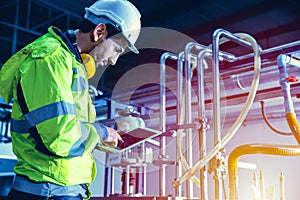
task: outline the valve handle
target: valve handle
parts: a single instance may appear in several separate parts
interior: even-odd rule
[[[294,76],[289,76],[291,77],[287,77],[286,80],[287,81],[293,83],[298,81],[296,77]]]

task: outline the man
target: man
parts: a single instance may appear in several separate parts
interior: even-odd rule
[[[140,13],[131,3],[125,0],[102,0],[96,2],[88,8],[78,29],[74,31],[70,30],[65,33],[54,27],[50,27],[47,33],[19,51],[2,66],[0,73],[0,95],[8,102],[13,101],[11,131],[13,150],[18,159],[18,163],[15,167],[16,178],[9,195],[9,200],[25,200],[46,199],[65,200],[90,198],[88,187],[94,179],[96,174],[96,167],[91,153],[97,145],[103,142],[117,144],[120,137],[115,130],[95,122],[95,110],[88,92],[88,83],[87,76],[89,68],[85,69],[80,54],[85,53],[90,53],[94,59],[97,66],[115,65],[119,56],[125,51],[127,46],[137,54],[138,50],[133,46],[140,32]]]

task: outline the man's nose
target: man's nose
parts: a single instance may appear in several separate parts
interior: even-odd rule
[[[119,57],[110,57],[109,56],[108,61],[110,65],[115,65],[118,58]]]

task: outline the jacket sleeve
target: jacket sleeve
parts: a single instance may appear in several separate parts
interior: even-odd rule
[[[29,112],[25,117],[30,126],[35,126],[44,144],[49,151],[58,156],[79,156],[86,152],[92,152],[95,146],[106,137],[108,131],[101,126],[94,124],[95,114],[94,109],[90,99],[87,86],[87,80],[83,72],[84,68],[77,64],[73,56],[66,51],[58,47],[52,51],[51,55],[47,54],[45,55],[41,52],[32,54],[32,59],[20,69],[20,81],[24,96]]]

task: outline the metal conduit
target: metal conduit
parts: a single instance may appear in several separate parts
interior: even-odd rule
[[[191,83],[192,79],[192,71],[197,67],[193,66],[191,70],[191,58],[194,58],[198,60],[198,64],[197,63],[198,71],[198,87],[202,88],[197,90],[204,93],[204,71],[203,73],[204,65],[203,67],[204,56],[199,58],[203,51],[206,56],[212,54],[212,50],[203,45],[193,42],[191,42],[186,45],[184,53],[182,52],[179,54],[177,70],[178,70],[177,89],[177,93],[180,94],[179,105],[177,105],[177,123],[182,126],[184,118],[186,124],[192,124],[192,107],[191,109],[192,101],[191,97],[192,93]],[[183,134],[182,129],[178,131],[176,146],[177,146],[177,152],[179,156],[180,162],[184,168],[184,170],[188,170],[193,164],[192,159],[192,148],[189,148],[188,155],[189,164],[184,156],[182,151],[183,141]],[[225,52],[220,52],[219,60],[223,60],[224,58],[228,60],[235,60],[235,56],[229,53]],[[193,175],[191,179],[202,191],[206,186],[205,181],[201,183],[197,177]],[[188,138],[185,144],[188,147],[192,146],[192,134],[191,129],[187,129]],[[183,74],[183,61],[185,61],[185,72],[186,76],[185,89],[185,93],[183,93]],[[190,198],[190,193],[193,194],[193,189],[192,184],[188,183],[186,188],[187,192],[187,197]],[[200,51],[197,58],[191,51],[192,49]],[[205,97],[203,93],[200,98],[200,92],[197,100],[201,101],[200,99]],[[199,110],[198,114],[200,119],[203,114],[200,113],[204,112]],[[199,74],[201,74],[203,88],[200,85],[201,80]],[[202,127],[207,127],[204,121]],[[205,106],[198,106],[200,107],[204,109]],[[203,175],[206,173],[202,169]],[[176,193],[179,188],[175,188]],[[201,68],[199,64],[199,63],[201,63]],[[204,105],[204,99],[203,100],[203,105]],[[200,146],[202,143],[200,141]],[[178,172],[178,176],[180,176]]]
[[[194,42],[190,42],[185,46],[184,55],[183,53],[185,64],[185,71],[186,81],[185,83],[184,104],[183,103],[183,99],[180,100],[180,104],[181,104],[179,112],[179,124],[183,123],[183,116],[186,124],[193,124],[192,113],[192,85],[191,87],[192,81],[192,69],[195,66],[191,66],[191,50],[194,48],[200,52],[204,51],[207,47],[203,45]],[[181,129],[178,136],[176,144],[177,144],[180,160],[184,168],[184,170],[188,170],[193,164],[192,157],[193,153],[192,152],[192,144],[193,138],[192,131],[189,127],[186,131],[187,136],[185,145],[188,149],[187,154],[188,160],[185,159],[182,152],[182,142],[183,134]],[[186,183],[186,198],[193,198],[193,187],[192,183],[187,180]],[[204,188],[205,183],[200,180],[195,176],[192,176],[191,179],[201,190]],[[178,88],[182,88],[183,82],[181,79],[178,83]],[[182,72],[181,66],[179,65],[177,70]],[[229,57],[233,55],[227,55]],[[184,105],[184,111],[182,105]],[[182,94],[181,92],[177,94]],[[180,78],[181,77],[179,73]],[[184,117],[183,115],[184,112]]]
[[[200,169],[220,151],[227,143],[233,136],[242,123],[246,116],[253,102],[258,86],[260,70],[260,63],[259,48],[255,40],[250,35],[244,34],[239,34],[238,33],[239,37],[232,35],[228,32],[221,29],[219,29],[214,33],[213,54],[214,60],[216,64],[214,68],[218,68],[218,59],[219,55],[217,54],[219,49],[215,46],[220,43],[218,38],[224,34],[225,36],[230,35],[229,38],[234,40],[237,40],[239,44],[246,45],[251,44],[255,57],[254,56],[255,63],[254,72],[254,76],[249,94],[244,106],[240,114],[235,122],[229,131],[222,140],[216,143],[213,149],[208,153],[206,157],[198,161],[193,167],[186,171],[185,171],[184,175],[178,178],[173,183],[173,187],[176,188],[196,173]],[[218,122],[219,117],[219,111],[215,111],[220,107],[219,103],[219,99],[214,103],[214,114],[215,122],[217,119],[217,125],[215,125],[216,141],[218,141],[220,129],[220,122]],[[215,69],[214,73],[214,77],[215,83],[214,90],[216,90],[214,93],[214,99],[219,98],[219,82],[217,79],[219,79],[219,70]],[[216,199],[222,199],[220,192],[216,197]],[[247,42],[239,41],[243,39]]]
[[[183,125],[183,123],[190,124],[192,123],[192,107],[191,109],[192,104],[191,100],[192,90],[191,84],[192,72],[190,65],[191,64],[190,60],[191,56],[195,56],[190,52],[195,47],[197,51],[202,50],[207,47],[197,43],[191,42],[185,46],[185,51],[180,53],[178,57],[177,72],[178,70],[177,87],[177,93],[179,98],[177,106],[177,125]],[[187,129],[187,138],[185,144],[188,149],[188,158],[189,164],[184,156],[182,151],[183,141],[183,137],[184,133],[180,129],[177,136],[176,141],[177,152],[179,156],[180,162],[184,168],[184,170],[191,168],[188,166],[192,166],[192,147],[191,149],[192,141],[192,133],[191,129]],[[187,181],[186,184],[186,198],[192,198],[193,194],[193,185]],[[192,176],[191,179],[199,188],[200,181],[196,176]],[[183,82],[183,63],[185,60],[185,69],[186,80],[187,81]],[[185,91],[183,94],[183,88],[185,82]],[[178,188],[175,188],[176,193],[178,193]],[[180,176],[179,169],[177,175]]]
[[[213,83],[213,104],[214,128],[214,132],[215,144],[216,144],[221,140],[221,136],[220,107],[220,82],[219,61],[219,48],[221,35],[243,46],[252,48],[252,44],[242,39],[223,29],[217,29],[213,34],[213,41],[212,45],[213,55],[213,78],[214,76]]]
[[[284,100],[284,104],[287,122],[294,136],[298,143],[299,145],[300,143],[300,127],[298,123],[294,109],[293,103],[290,91],[290,83],[294,81],[290,80],[289,81],[289,76],[287,72],[287,66],[289,66],[300,67],[300,61],[292,58],[288,56],[282,54],[277,57],[278,68],[279,70],[279,80],[281,88],[282,88]]]
[[[163,132],[167,131],[166,130],[166,81],[166,60],[168,59],[177,60],[178,56],[175,54],[168,52],[166,52],[161,56],[160,61],[160,130]],[[165,165],[160,165],[159,168],[159,195],[160,197],[165,196],[166,190],[166,172]],[[161,158],[165,158],[166,153],[165,148],[166,144],[166,140],[165,136],[161,136],[163,137],[160,137],[160,156]]]
[[[198,75],[198,102],[199,100],[198,110],[199,120],[201,120],[201,126],[199,130],[199,153],[200,159],[202,159],[207,155],[206,150],[207,152],[206,145],[206,135],[208,127],[207,123],[207,119],[205,113],[205,90],[204,73],[204,69],[203,62],[205,57],[207,56],[211,56],[211,52],[210,54],[207,49],[202,51],[198,54],[197,62],[198,61],[197,67]],[[207,171],[205,168],[201,168],[200,171],[200,199],[203,200],[208,200],[208,186],[207,175]]]
[[[178,98],[180,94],[183,94],[183,68],[184,56],[184,52],[182,52],[178,54],[177,71],[178,74],[177,79],[177,96]],[[176,121],[178,125],[183,125],[183,123],[181,121],[181,112],[183,108],[183,98],[179,98],[176,107],[177,113],[176,117]],[[177,134],[176,141],[176,160],[178,156],[180,159],[181,157],[181,153],[180,149],[182,147],[178,144],[177,140],[181,139],[183,136],[183,134],[181,130],[179,130]],[[177,163],[176,170],[176,178],[181,176],[182,174],[182,162],[175,162]],[[177,188],[175,188],[175,195],[181,197],[182,195],[181,186]]]

